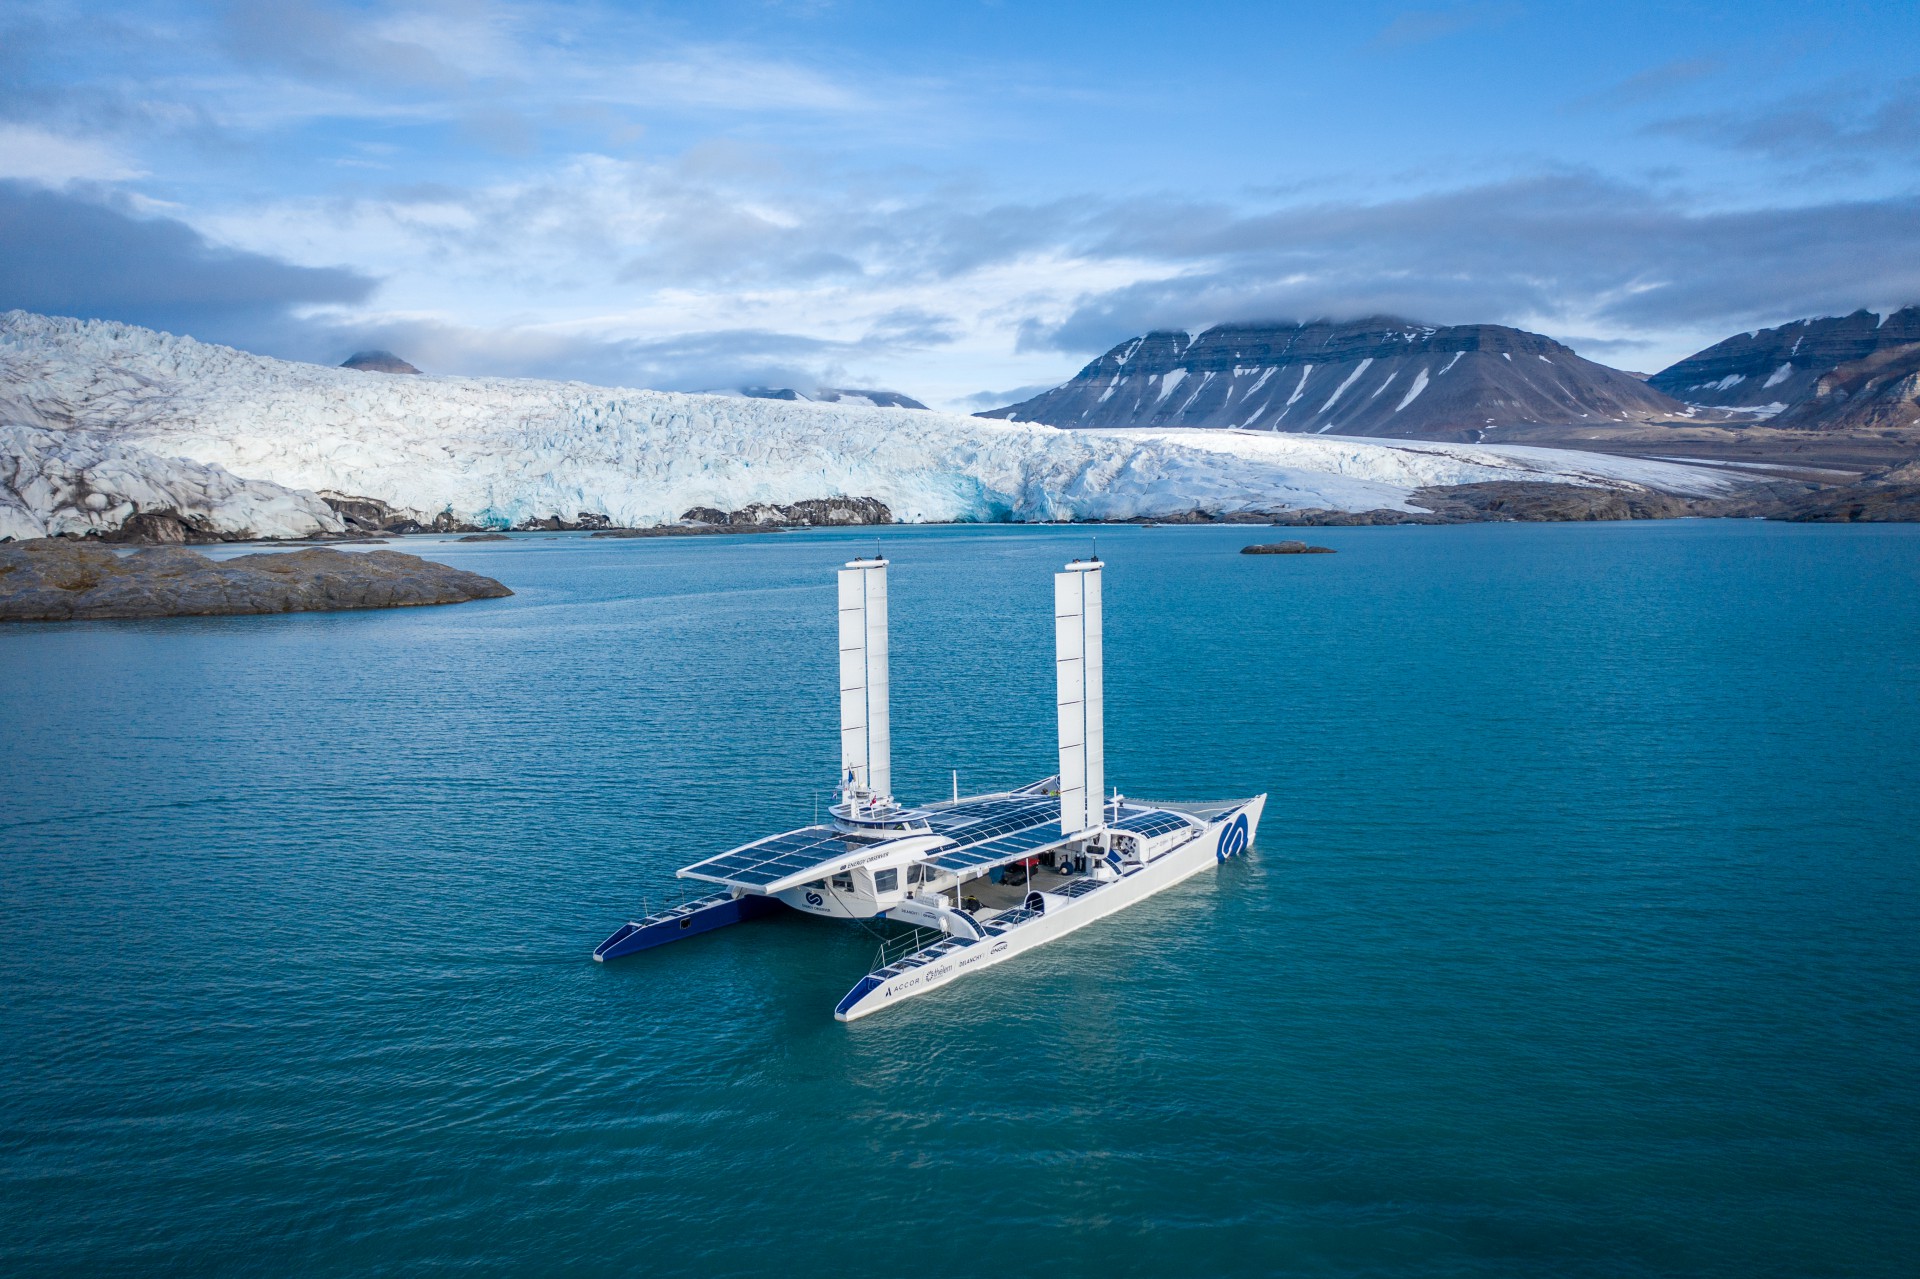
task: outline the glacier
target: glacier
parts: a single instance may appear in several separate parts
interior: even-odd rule
[[[342,528],[318,492],[374,497],[425,522],[444,512],[465,523],[508,528],[532,519],[598,514],[623,527],[671,523],[696,505],[730,510],[833,496],[877,497],[903,522],[1090,520],[1287,508],[1402,509],[1418,487],[1521,479],[1714,496],[1746,481],[1705,468],[1552,449],[1455,445],[1231,430],[1073,430],[919,410],[663,392],[527,379],[387,375],[279,360],[120,323],[8,312],[0,316],[0,538],[113,529],[134,510],[176,509],[229,536],[298,537]]]

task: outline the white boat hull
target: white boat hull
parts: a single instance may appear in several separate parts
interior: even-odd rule
[[[989,936],[979,941],[948,939],[867,976],[844,998],[834,1012],[839,1021],[853,1021],[941,987],[1033,949],[1140,902],[1248,849],[1254,841],[1266,798],[1264,794],[1215,817],[1193,839],[1080,896],[1069,897],[1042,892],[1045,911],[999,931],[994,920],[987,920]]]

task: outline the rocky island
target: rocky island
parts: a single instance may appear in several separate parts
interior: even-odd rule
[[[380,608],[453,603],[510,596],[513,592],[493,579],[392,550],[352,553],[322,548],[250,554],[219,562],[184,547],[153,548],[122,555],[105,546],[80,540],[41,539],[0,546],[0,621],[49,621],[231,615]]]
[[[1333,548],[1308,544],[1302,541],[1288,540],[1275,543],[1249,545],[1242,549],[1241,554],[1250,555],[1298,554],[1322,554],[1335,553]]]

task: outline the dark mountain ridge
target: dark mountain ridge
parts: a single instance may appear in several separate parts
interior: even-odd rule
[[[978,415],[1070,427],[1218,427],[1451,440],[1476,440],[1489,428],[1517,423],[1560,424],[1645,420],[1685,414],[1685,406],[1628,374],[1586,360],[1564,345],[1542,335],[1497,325],[1425,326],[1386,315],[1356,321],[1219,325],[1198,335],[1163,330],[1124,342],[1083,368],[1072,381],[1024,402]]]
[[[1920,342],[1920,306],[1909,306],[1884,316],[1863,308],[1848,315],[1803,319],[1773,328],[1752,331],[1732,336],[1651,376],[1650,385],[1688,403],[1780,413],[1816,397],[1821,380],[1839,368],[1893,349]],[[1834,386],[1821,398],[1830,400]]]
[[[355,353],[343,362],[340,367],[364,371],[397,374],[420,375],[420,370],[391,352],[384,350],[368,350]]]
[[[792,388],[780,388],[753,386],[740,388],[739,394],[748,398],[772,399],[799,402],[841,403],[851,405],[926,410],[927,406],[914,398],[894,391],[868,388],[816,387],[812,393],[804,393]]]

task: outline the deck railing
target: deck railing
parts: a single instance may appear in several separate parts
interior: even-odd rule
[[[915,927],[910,933],[894,938],[884,940],[880,943],[869,971],[876,972],[944,940],[947,936],[939,930]]]

